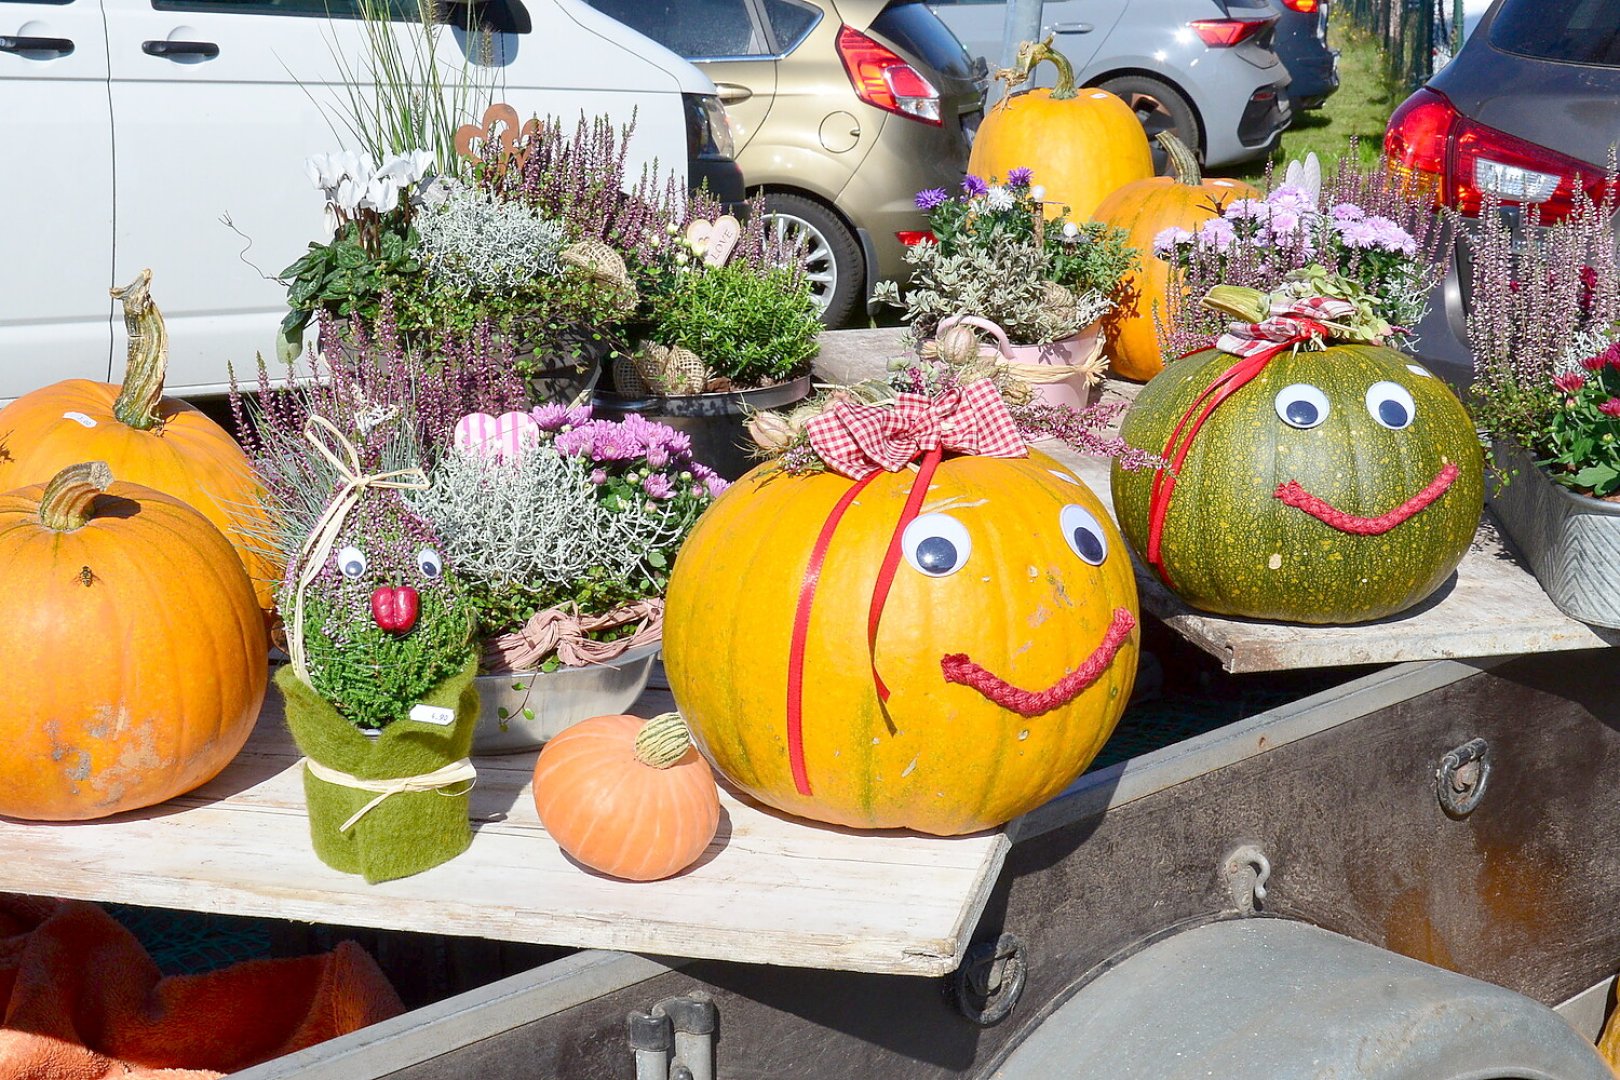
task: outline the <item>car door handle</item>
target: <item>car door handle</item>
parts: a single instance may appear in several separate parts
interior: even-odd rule
[[[0,39],[0,52],[22,53],[27,52],[46,52],[67,55],[74,52],[75,46],[73,41],[65,38],[3,35]]]
[[[147,40],[142,43],[142,51],[146,54],[159,57],[198,56],[205,58],[213,58],[218,56],[220,50],[217,43],[197,41]]]
[[[1050,25],[1051,30],[1058,33],[1089,33],[1095,29],[1094,25],[1086,22],[1069,22]]]
[[[717,95],[723,104],[736,104],[747,100],[753,96],[753,90],[737,84],[723,83],[716,83]]]

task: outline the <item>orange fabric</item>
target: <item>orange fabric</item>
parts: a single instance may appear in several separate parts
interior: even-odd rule
[[[98,906],[77,902],[0,895],[0,999],[6,1007],[0,1030],[0,1080],[210,1080],[403,1013],[401,1001],[369,954],[350,941],[330,953],[300,958],[250,961],[202,975],[164,977],[137,940]]]

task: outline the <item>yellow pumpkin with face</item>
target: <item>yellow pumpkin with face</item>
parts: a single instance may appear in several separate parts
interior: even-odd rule
[[[732,784],[770,806],[803,817],[859,828],[902,827],[939,835],[965,834],[1000,825],[1057,795],[1088,766],[1113,730],[1128,700],[1138,659],[1137,600],[1129,555],[1100,501],[1070,470],[1035,451],[1024,458],[949,457],[935,471],[919,512],[901,532],[901,557],[870,643],[868,622],[884,559],[918,472],[881,473],[857,494],[822,546],[817,539],[855,482],[830,472],[796,477],[765,464],[742,478],[706,511],[680,552],[665,603],[664,660],[672,691],[700,749]],[[798,724],[789,723],[795,647],[802,679]]]

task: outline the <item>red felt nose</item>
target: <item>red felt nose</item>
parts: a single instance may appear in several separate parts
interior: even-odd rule
[[[394,587],[382,586],[373,592],[371,599],[372,614],[376,625],[385,631],[402,634],[411,631],[416,621],[419,609],[419,598],[416,590],[410,586]]]

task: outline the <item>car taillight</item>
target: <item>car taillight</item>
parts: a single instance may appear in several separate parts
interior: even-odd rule
[[[840,30],[837,40],[837,50],[858,98],[869,105],[934,125],[942,125],[939,91],[921,74],[901,57],[878,42],[846,25]]]
[[[1317,12],[1321,6],[1320,0],[1282,0],[1283,5],[1290,10],[1301,13],[1310,14]]]
[[[1426,87],[1412,94],[1392,115],[1385,137],[1385,155],[1396,168],[1434,188],[1436,203],[1454,208],[1467,216],[1477,216],[1486,197],[1493,196],[1501,203],[1538,206],[1540,219],[1547,224],[1567,216],[1574,207],[1577,191],[1584,190],[1595,202],[1603,199],[1607,182],[1606,170],[1484,125],[1462,115],[1442,93]]]
[[[1208,19],[1191,21],[1187,23],[1210,48],[1226,48],[1233,47],[1252,37],[1272,22],[1273,18],[1259,19]]]
[[[915,246],[922,243],[934,243],[936,239],[932,232],[928,230],[902,230],[895,233],[898,241],[908,247]]]

